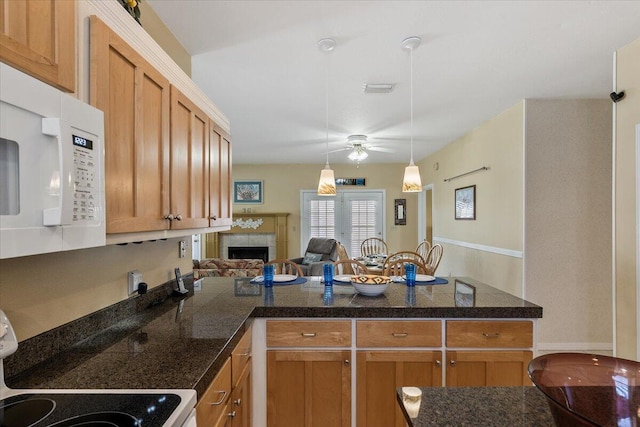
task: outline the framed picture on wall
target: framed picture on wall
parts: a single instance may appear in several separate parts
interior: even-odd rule
[[[476,185],[464,187],[455,189],[455,220],[476,220]]]
[[[238,180],[233,183],[234,203],[243,204],[263,204],[263,181],[259,180]]]

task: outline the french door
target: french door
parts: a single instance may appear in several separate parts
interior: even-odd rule
[[[384,214],[385,196],[384,190],[350,190],[338,191],[336,197],[318,196],[315,191],[303,191],[301,193],[301,252],[305,249],[310,238],[317,237],[335,238],[345,246],[350,257],[360,256],[360,245],[365,238],[373,237],[385,238],[384,226],[385,222]]]

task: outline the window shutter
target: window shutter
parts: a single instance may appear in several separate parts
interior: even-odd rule
[[[370,237],[376,236],[377,234],[376,220],[378,203],[374,200],[353,200],[351,203],[351,245],[349,253],[352,254],[360,254],[360,248],[362,241]]]
[[[331,238],[335,238],[335,200],[331,199],[326,199],[322,200],[310,200],[310,237]]]

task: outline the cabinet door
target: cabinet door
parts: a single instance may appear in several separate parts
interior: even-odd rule
[[[219,127],[210,121],[210,166],[209,170],[210,196],[210,226],[218,226],[231,225],[231,199],[230,195],[231,189],[231,150],[230,141],[228,137]]]
[[[106,228],[109,233],[163,230],[169,228],[169,223],[165,218],[169,211],[169,132],[170,90],[169,82],[105,24],[93,15],[90,20],[91,69],[90,98],[91,104],[104,112],[105,124]]]
[[[446,386],[515,386],[532,385],[527,375],[527,367],[532,358],[532,351],[447,351]]]
[[[230,409],[229,405],[231,389],[231,361],[229,358],[224,364],[205,392],[196,404],[196,414],[197,424],[207,426],[211,425],[218,426],[230,426],[232,421],[228,414]]]
[[[0,60],[22,71],[58,88],[68,92],[75,92],[75,0],[0,0]]]
[[[171,229],[204,228],[209,227],[209,176],[208,172],[209,138],[209,118],[190,100],[176,88],[171,86],[171,158],[170,162],[171,178],[171,194],[170,199],[172,220]]]
[[[403,386],[442,386],[441,351],[380,351],[357,351],[357,392],[356,417],[358,427],[404,427],[406,422],[397,401],[396,394],[397,388]]]
[[[251,427],[251,373],[251,363],[246,364],[235,385],[231,397],[231,401],[232,427]]]
[[[351,369],[350,362],[351,352],[347,350],[326,351],[308,350],[291,351],[267,350],[267,427],[289,427],[294,426],[317,427],[351,427]]]

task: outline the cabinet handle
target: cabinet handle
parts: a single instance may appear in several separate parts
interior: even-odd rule
[[[451,366],[456,366],[456,361],[454,360],[450,360],[450,362],[449,362]]]
[[[349,366],[350,362],[350,360],[346,359],[345,361],[344,359],[344,364],[347,366]]]
[[[177,221],[181,221],[182,220],[182,216],[181,214],[177,214],[175,217],[175,218]]]
[[[169,214],[165,216],[164,219],[166,219],[170,221],[172,221],[174,218],[175,217],[171,214]]]
[[[315,337],[316,335],[316,333],[306,333],[302,332],[301,335],[304,337]]]
[[[228,413],[228,417],[233,418],[236,416],[236,411],[231,411],[233,412]]]
[[[500,333],[483,333],[482,335],[487,338],[498,338],[500,335]]]
[[[240,406],[241,404],[241,399],[239,398],[235,400],[234,403],[236,406]]]
[[[218,391],[219,400],[218,401],[209,403],[210,405],[214,406],[222,404],[222,403],[225,399],[227,392],[225,391]]]
[[[215,220],[217,220],[217,216],[213,215],[215,216],[210,217],[210,219]]]
[[[402,333],[392,333],[392,336],[395,337],[407,337],[408,335],[408,333],[404,332]]]
[[[441,362],[440,360],[436,360],[435,362],[435,366],[437,367],[441,367]]]

